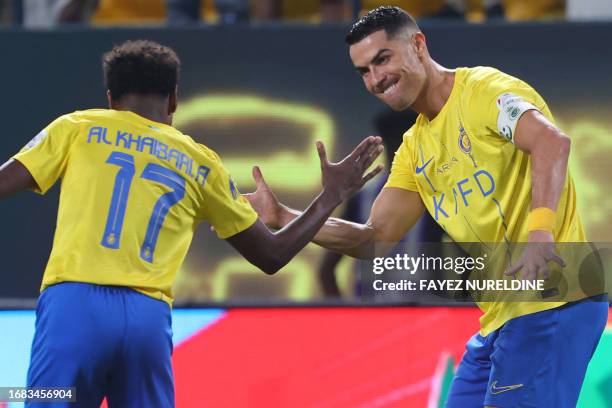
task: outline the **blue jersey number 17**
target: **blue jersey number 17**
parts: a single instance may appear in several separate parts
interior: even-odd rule
[[[168,212],[172,206],[176,205],[185,195],[185,179],[177,173],[157,164],[149,163],[144,170],[140,178],[160,183],[168,187],[172,190],[160,196],[154,207],[147,229],[144,242],[141,247],[140,257],[147,262],[152,262],[158,237]],[[105,229],[101,244],[107,248],[118,249],[120,245],[120,240],[129,194],[135,171],[134,157],[130,154],[119,152],[112,152],[106,162],[120,167],[116,177]]]

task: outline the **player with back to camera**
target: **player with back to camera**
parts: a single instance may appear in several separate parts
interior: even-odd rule
[[[334,209],[379,172],[379,167],[363,175],[382,150],[380,138],[370,136],[360,143],[352,153],[339,163],[328,163],[323,143],[318,142],[323,188],[302,216],[276,232],[272,232],[261,222],[249,203],[238,191],[216,153],[172,127],[172,116],[177,107],[177,86],[180,62],[172,49],[150,41],[129,41],[115,47],[102,58],[109,108],[74,112],[57,118],[11,159],[0,167],[0,200],[27,188],[43,194],[62,178],[57,224],[52,252],[45,271],[37,309],[36,328],[27,380],[27,387],[76,387],[76,403],[64,403],[65,407],[98,407],[105,395],[110,407],[174,407],[174,392],[171,359],[172,346],[170,316],[172,299],[171,286],[190,244],[196,226],[201,220],[211,223],[220,239],[225,239],[250,262],[268,274],[278,271],[309,242]]]
[[[549,272],[547,262],[566,263],[556,254],[554,244],[561,242],[585,243],[586,239],[577,211],[574,183],[567,168],[571,140],[559,130],[546,103],[538,93],[525,82],[489,67],[447,69],[434,61],[429,54],[425,37],[411,15],[396,7],[383,6],[371,11],[354,24],[346,38],[351,58],[368,91],[395,110],[411,109],[420,114],[415,124],[405,133],[402,145],[396,152],[388,182],[376,198],[367,224],[354,224],[335,218],[328,220],[314,240],[326,248],[363,259],[384,255],[384,249],[400,239],[417,221],[425,208],[455,242],[528,243],[505,273],[510,276],[520,272],[522,278],[546,277]],[[576,405],[586,369],[605,327],[609,310],[606,296],[571,302],[488,302],[479,304],[483,312],[480,331],[469,340],[446,401],[446,407],[572,407]],[[258,174],[258,190],[249,198],[264,221],[274,227],[282,227],[297,216],[298,212],[280,204],[263,179]]]

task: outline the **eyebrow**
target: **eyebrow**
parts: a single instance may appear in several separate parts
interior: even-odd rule
[[[384,48],[380,50],[371,58],[370,63],[370,64],[375,62],[379,57],[380,59],[381,54],[387,51],[390,51],[390,49]],[[368,68],[363,66],[355,66],[356,71],[359,73],[364,73],[368,71]]]

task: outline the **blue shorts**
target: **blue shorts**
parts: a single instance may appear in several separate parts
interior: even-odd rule
[[[487,406],[506,408],[550,407],[561,408],[576,406],[587,367],[606,325],[609,305],[606,296],[569,303],[561,307],[531,314],[512,319],[499,329],[485,337],[476,334],[468,341],[465,353],[455,375],[446,402],[446,408],[480,408]]]
[[[28,407],[99,407],[105,396],[110,407],[174,407],[174,391],[171,361],[172,346],[171,313],[169,305],[124,287],[95,285],[91,284],[66,282],[52,286],[44,290],[39,299],[36,314],[36,326],[27,381],[27,387],[76,387],[76,403],[28,403]]]

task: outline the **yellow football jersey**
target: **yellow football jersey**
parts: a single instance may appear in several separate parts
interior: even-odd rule
[[[395,155],[390,177],[385,187],[395,187],[418,192],[430,214],[455,242],[502,243],[528,242],[527,218],[531,208],[531,160],[529,155],[520,150],[513,144],[516,125],[521,114],[535,108],[554,123],[553,117],[543,98],[525,82],[489,67],[457,68],[451,95],[439,113],[432,121],[420,114],[414,126],[405,133],[403,143]],[[569,172],[558,203],[556,225],[553,232],[556,242],[584,242],[586,238],[577,211],[574,184]],[[487,302],[479,304],[485,313],[481,319],[481,332],[484,336],[500,327],[511,318],[560,306],[564,302]]]
[[[44,194],[58,179],[62,179],[57,223],[52,252],[44,274],[41,291],[50,285],[65,281],[84,282],[96,284],[126,286],[157,299],[172,303],[171,287],[177,272],[185,257],[198,222],[207,221],[214,226],[219,237],[223,239],[245,230],[256,221],[257,215],[245,198],[241,196],[216,153],[170,126],[152,121],[131,112],[98,109],[76,112],[60,117],[48,126],[14,157],[26,167],[37,182],[39,193]]]

